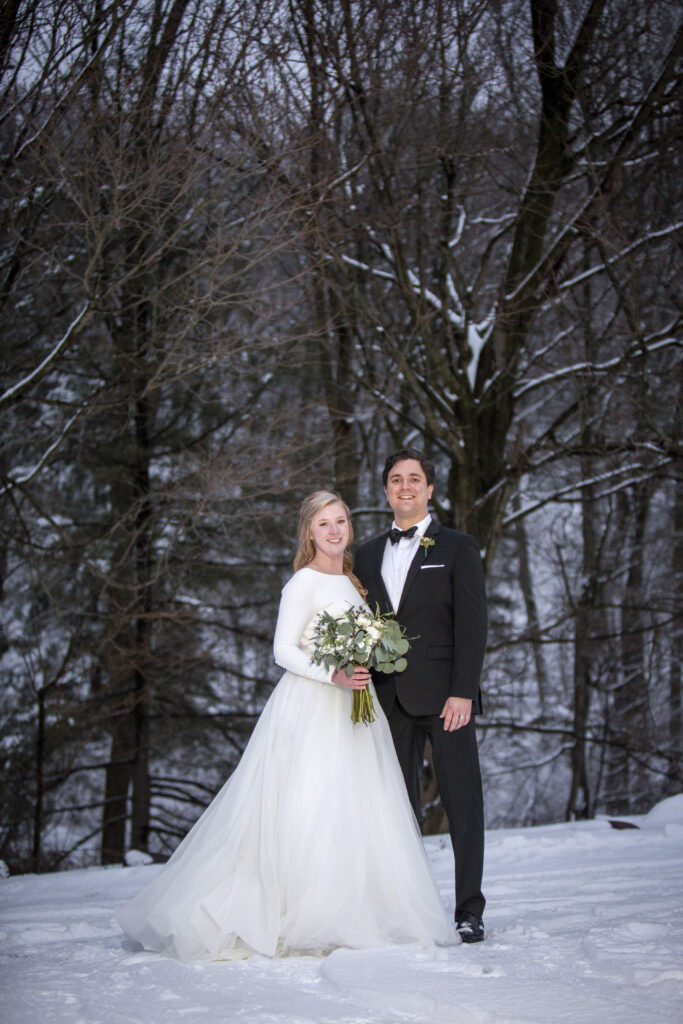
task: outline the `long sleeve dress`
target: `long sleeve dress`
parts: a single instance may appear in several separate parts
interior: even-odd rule
[[[257,953],[268,956],[325,954],[337,947],[367,948],[406,943],[450,944],[455,934],[436,890],[383,712],[370,726],[350,722],[352,690],[331,684],[331,671],[311,663],[315,619],[324,609],[334,614],[363,602],[348,576],[328,575],[306,567],[295,574],[283,590],[274,641],[275,661],[286,671],[270,696],[237,768],[163,868],[117,915],[122,928],[143,946],[187,961],[237,959]]]

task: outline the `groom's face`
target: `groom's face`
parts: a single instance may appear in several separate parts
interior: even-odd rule
[[[428,503],[433,491],[433,485],[429,485],[425,474],[419,462],[413,459],[406,459],[398,462],[392,467],[388,475],[385,494],[394,514],[396,523],[404,528],[421,521],[428,514]]]

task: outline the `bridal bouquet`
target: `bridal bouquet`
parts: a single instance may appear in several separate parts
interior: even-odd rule
[[[407,664],[405,656],[410,646],[404,635],[404,630],[391,614],[381,615],[378,608],[375,615],[366,607],[354,607],[334,616],[325,611],[318,616],[314,629],[315,649],[311,659],[314,663],[338,670],[345,666],[348,677],[353,675],[354,666],[373,668],[385,673],[404,671]],[[351,721],[367,723],[375,720],[372,696],[367,686],[362,689],[353,690]]]

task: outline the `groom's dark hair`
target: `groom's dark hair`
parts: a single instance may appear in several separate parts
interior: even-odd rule
[[[397,462],[409,459],[418,461],[425,475],[428,485],[433,485],[435,481],[435,469],[434,464],[423,455],[419,450],[411,448],[402,448],[395,451],[388,456],[385,462],[382,476],[383,486],[386,488],[390,471]]]

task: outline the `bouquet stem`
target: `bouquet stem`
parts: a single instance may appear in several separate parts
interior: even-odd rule
[[[375,714],[372,695],[367,684],[364,688],[353,690],[353,697],[351,719],[352,723],[361,723],[368,724],[374,721],[376,717]]]

